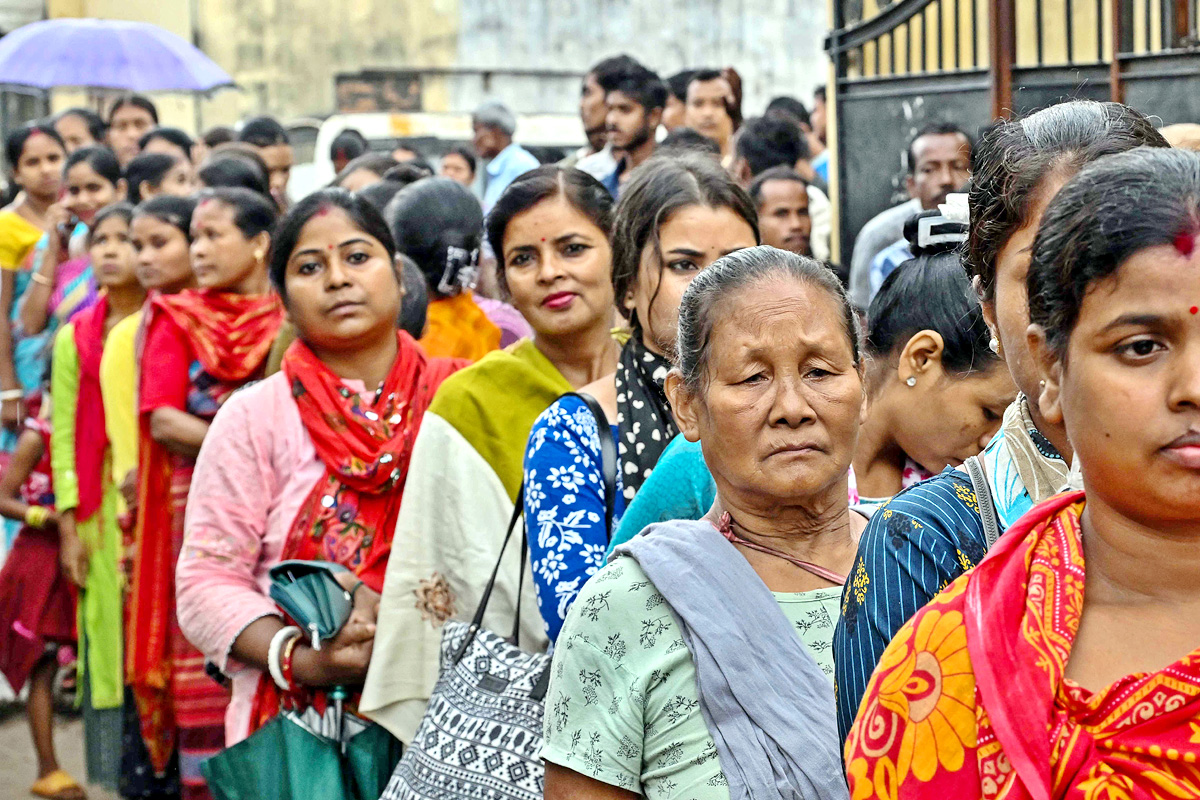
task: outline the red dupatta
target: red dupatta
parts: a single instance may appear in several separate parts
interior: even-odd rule
[[[464,360],[430,358],[406,332],[398,331],[398,356],[372,403],[350,389],[299,339],[285,353],[281,367],[289,382],[303,423],[326,470],[299,509],[282,551],[280,560],[297,559],[331,561],[351,569],[369,588],[381,593],[412,451],[421,421],[442,381],[470,362]],[[262,676],[252,715],[252,730],[278,712],[282,698],[272,679]]]
[[[126,648],[126,678],[137,696],[144,737],[154,766],[159,773],[164,772],[174,746],[175,715],[172,700],[172,670],[175,560],[177,551],[176,510],[172,495],[176,459],[150,436],[148,413],[140,417],[138,488],[139,500],[132,579],[127,610],[127,641],[135,644]],[[184,333],[194,354],[207,374],[223,383],[220,400],[260,372],[285,315],[277,295],[240,295],[214,290],[186,290],[174,296],[154,295],[148,303],[147,332],[151,329],[158,315],[164,315]],[[154,376],[142,374],[142,380],[152,380]]]
[[[1055,496],[1031,510],[1007,532],[979,566],[954,582],[902,628],[884,654],[868,688],[846,747],[846,763],[853,798],[1003,798],[1007,800],[1121,800],[1137,798],[1160,800],[1200,797],[1200,649],[1158,672],[1128,675],[1094,694],[1064,677],[1082,611],[1085,575],[1080,518],[1085,504],[1082,492]]]
[[[104,340],[104,328],[108,312],[108,299],[102,294],[97,303],[72,317],[73,335],[79,359],[79,380],[75,418],[75,469],[78,485],[77,520],[82,521],[90,519],[100,507],[102,501],[104,458],[108,442],[100,380],[100,366]]]

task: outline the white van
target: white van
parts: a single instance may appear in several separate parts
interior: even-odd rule
[[[469,114],[412,113],[365,113],[336,115],[324,120],[317,135],[311,165],[297,163],[289,185],[289,193],[293,199],[298,199],[329,183],[336,175],[329,152],[333,141],[345,129],[356,129],[366,138],[372,151],[389,152],[402,145],[418,152],[436,166],[437,160],[454,145],[471,145],[473,133]],[[586,141],[578,115],[554,114],[534,114],[518,117],[515,140],[545,160],[559,160]]]

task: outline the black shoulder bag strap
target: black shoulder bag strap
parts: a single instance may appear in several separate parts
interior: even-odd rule
[[[978,457],[972,456],[964,461],[976,497],[986,541],[986,550],[990,550],[1001,534],[999,521],[989,486],[987,482],[982,462]]]

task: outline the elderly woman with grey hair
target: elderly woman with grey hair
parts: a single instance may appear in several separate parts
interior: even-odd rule
[[[482,202],[484,214],[488,213],[505,190],[517,177],[539,166],[537,158],[512,140],[517,127],[517,121],[511,110],[500,101],[490,100],[479,105],[472,115],[473,147],[479,158],[487,162],[483,178],[483,195]]]
[[[679,312],[676,365],[665,385],[680,432],[701,446],[717,488],[716,501],[704,520],[654,524],[623,546],[578,595],[558,639],[544,718],[547,800],[649,797],[728,798],[847,798],[834,711],[831,646],[842,588],[866,520],[848,507],[847,476],[865,406],[858,328],[852,307],[834,273],[810,259],[769,247],[754,247],[725,256],[695,278],[684,295]]]

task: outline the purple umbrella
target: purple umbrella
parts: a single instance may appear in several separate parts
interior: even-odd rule
[[[25,25],[0,38],[0,84],[28,86],[44,89],[63,87],[107,88],[134,91],[179,91],[204,92],[234,84],[230,76],[200,50],[177,35],[149,23],[114,20],[59,18]]]

